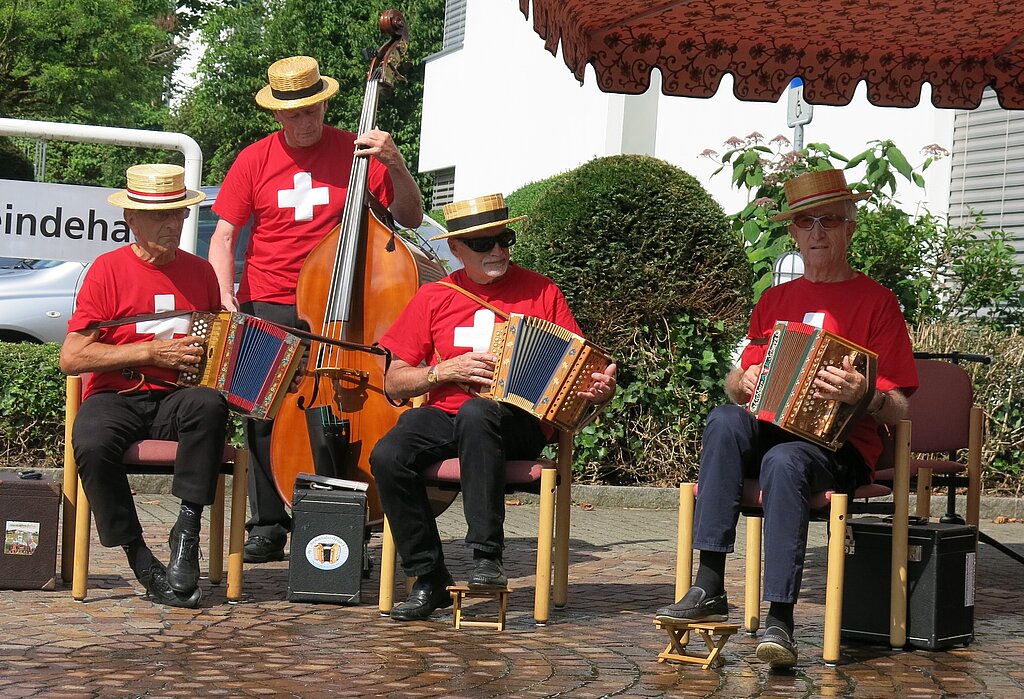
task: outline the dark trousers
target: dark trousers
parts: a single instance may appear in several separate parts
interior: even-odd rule
[[[374,447],[370,457],[371,468],[404,570],[408,576],[420,576],[444,566],[441,541],[420,472],[438,461],[457,456],[460,460],[461,486],[467,529],[466,544],[472,548],[488,554],[500,555],[504,545],[503,527],[505,514],[505,461],[537,458],[545,443],[545,438],[537,420],[522,410],[483,398],[472,398],[461,407],[456,416],[433,407],[414,408],[403,413],[395,426]]]
[[[284,546],[291,527],[291,518],[285,505],[277,491],[272,472],[270,455],[273,420],[247,419],[245,427],[246,442],[249,453],[248,495],[251,516],[246,525],[250,535],[264,536],[278,545]],[[249,302],[241,305],[242,312],[290,327],[299,327],[295,306],[263,302]]]
[[[143,534],[122,457],[132,443],[146,438],[178,441],[172,484],[172,494],[184,501],[205,505],[213,503],[225,442],[227,407],[223,398],[214,390],[200,387],[166,392],[143,392],[131,394],[103,393],[92,395],[82,403],[73,428],[72,443],[81,481],[93,511],[101,543],[108,547],[127,544]]]
[[[740,406],[726,404],[711,411],[704,434],[695,517],[693,547],[699,550],[733,552],[744,479],[759,478],[762,492],[764,519],[764,599],[771,602],[795,603],[798,598],[803,572],[809,517],[809,497],[834,486],[835,474],[852,468],[864,470],[863,461],[855,448],[849,445],[834,453],[757,419]]]

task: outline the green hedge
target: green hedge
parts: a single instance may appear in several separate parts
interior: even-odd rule
[[[58,364],[59,346],[55,344],[0,343],[0,465],[23,467],[46,467],[61,466],[63,457],[64,425],[65,381]]]
[[[671,484],[694,473],[704,421],[711,406],[723,401],[722,378],[737,339],[745,329],[751,302],[751,270],[738,237],[731,232],[722,210],[693,176],[661,160],[642,156],[618,156],[596,159],[572,171],[528,186],[508,196],[513,214],[529,214],[512,254],[516,262],[551,277],[562,289],[586,337],[609,350],[619,364],[619,391],[596,425],[588,426],[576,440],[576,467],[582,479],[619,484]]]

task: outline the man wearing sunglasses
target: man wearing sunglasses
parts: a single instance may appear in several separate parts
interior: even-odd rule
[[[476,396],[470,390],[490,387],[496,357],[489,352],[496,315],[493,308],[505,313],[520,313],[550,321],[576,334],[582,334],[560,290],[550,279],[512,263],[509,255],[517,234],[506,225],[524,217],[510,218],[502,196],[496,194],[444,206],[448,238],[451,251],[465,266],[437,284],[423,285],[380,342],[395,354],[384,383],[390,397],[404,399],[427,394],[424,406],[403,412],[396,426],[375,445],[369,461],[406,575],[418,578],[410,595],[390,612],[395,621],[424,620],[435,610],[453,604],[446,587],[454,582],[446,566],[434,517],[419,472],[435,462],[457,456],[461,462],[461,483],[467,530],[466,544],[473,549],[474,567],[467,584],[473,589],[502,589],[508,586],[502,560],[506,460],[534,459],[554,436],[554,431],[518,408]],[[609,400],[615,389],[615,366],[611,364],[604,374],[594,374],[595,386],[581,395],[598,404]]]
[[[809,515],[807,503],[812,494],[834,488],[846,493],[870,481],[882,446],[877,430],[879,424],[893,425],[907,414],[907,397],[918,385],[908,331],[895,294],[851,267],[846,256],[855,228],[856,202],[867,197],[850,189],[841,170],[801,174],[784,184],[789,209],[774,218],[789,221],[789,231],[803,256],[805,276],[765,291],[754,310],[740,366],[726,376],[726,393],[736,403],[712,410],[704,433],[692,545],[700,551],[700,565],[693,585],[678,602],[656,611],[659,619],[677,621],[726,621],[728,612],[724,575],[726,553],[732,552],[744,478],[759,478],[764,512],[764,597],[770,604],[764,634],[755,654],[774,668],[792,667],[797,661],[793,614],[801,584]],[[797,321],[827,330],[878,353],[878,376],[873,386],[845,360],[843,366],[822,369],[815,378],[816,396],[856,405],[869,399],[867,411],[842,449],[834,453],[753,417],[744,407],[754,389],[776,321]]]

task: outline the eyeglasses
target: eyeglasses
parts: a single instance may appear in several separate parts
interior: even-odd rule
[[[502,233],[494,236],[471,238],[459,238],[460,241],[476,253],[485,253],[491,251],[495,244],[506,250],[516,243],[516,231],[506,230]]]
[[[819,224],[823,230],[834,230],[840,227],[843,223],[851,221],[851,219],[837,215],[831,214],[820,216],[813,216],[805,214],[798,214],[792,218],[792,223],[798,228],[804,230],[812,230],[815,224]]]

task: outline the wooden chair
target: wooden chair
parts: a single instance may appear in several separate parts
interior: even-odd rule
[[[974,404],[971,378],[963,368],[950,362],[918,358],[915,363],[920,383],[919,388],[910,396],[908,418],[915,425],[910,450],[918,454],[929,454],[930,458],[912,458],[910,462],[910,478],[916,481],[917,495],[916,516],[930,518],[931,495],[934,485],[947,486],[947,511],[942,518],[943,522],[965,523],[956,512],[956,487],[967,486],[966,523],[978,527],[980,504],[980,474],[983,416],[982,409]],[[876,472],[876,480],[892,481],[891,468]],[[967,464],[956,460],[956,451],[968,449]]]
[[[839,659],[845,555],[844,550],[847,518],[852,511],[873,513],[888,512],[893,515],[892,558],[892,573],[890,581],[890,646],[901,649],[906,642],[907,574],[909,464],[911,423],[903,420],[896,428],[892,443],[894,484],[892,489],[874,484],[858,488],[851,503],[846,494],[827,491],[813,495],[810,504],[813,519],[823,519],[829,523],[823,656],[825,663],[833,666]],[[740,511],[747,517],[744,617],[746,633],[755,634],[760,624],[761,560],[762,517],[760,488],[757,480],[745,480]],[[675,588],[675,600],[681,599],[691,585],[693,556],[692,545],[696,484],[683,482],[680,487],[680,497]],[[892,503],[868,503],[866,499],[883,497],[892,494]]]
[[[68,376],[66,384],[65,441],[63,491],[63,529],[61,571],[63,582],[72,584],[72,594],[75,600],[82,601],[87,597],[91,518],[89,503],[79,478],[72,447],[72,428],[81,402],[82,376]],[[247,476],[247,452],[226,445],[215,500],[210,509],[209,581],[217,585],[223,578],[223,553],[225,506],[225,474],[232,474],[232,494],[226,599],[233,604],[241,598]],[[130,445],[123,460],[130,473],[172,473],[177,442],[160,440],[144,440]]]
[[[545,625],[549,619],[552,598],[556,607],[563,607],[567,602],[569,528],[571,494],[572,434],[559,431],[556,461],[541,458],[531,461],[507,461],[506,483],[508,491],[527,490],[540,486],[534,618],[537,625]],[[386,516],[384,522],[380,580],[379,607],[381,614],[389,614],[394,604],[393,596],[396,561],[396,548]],[[450,492],[458,491],[460,480],[460,461],[456,458],[440,462],[427,469],[423,474],[428,486]],[[554,562],[552,575],[552,553],[554,549]]]
[[[910,474],[917,482],[917,516],[926,518],[930,516],[931,494],[934,486],[939,485],[947,488],[946,511],[939,520],[944,523],[967,524],[978,530],[978,540],[991,546],[1020,563],[1024,563],[1024,557],[979,529],[980,512],[981,462],[984,434],[984,413],[982,408],[974,403],[973,384],[969,375],[957,362],[961,359],[969,361],[988,361],[987,356],[957,353],[943,354],[923,353],[915,359],[920,386],[909,398],[909,419],[915,424],[910,451],[923,457],[910,460]],[[966,487],[966,506],[965,519],[956,512],[957,487]],[[966,449],[966,462],[959,460],[958,453]],[[889,474],[882,471],[877,477],[884,478]],[[936,358],[948,358],[954,361],[945,361]]]

